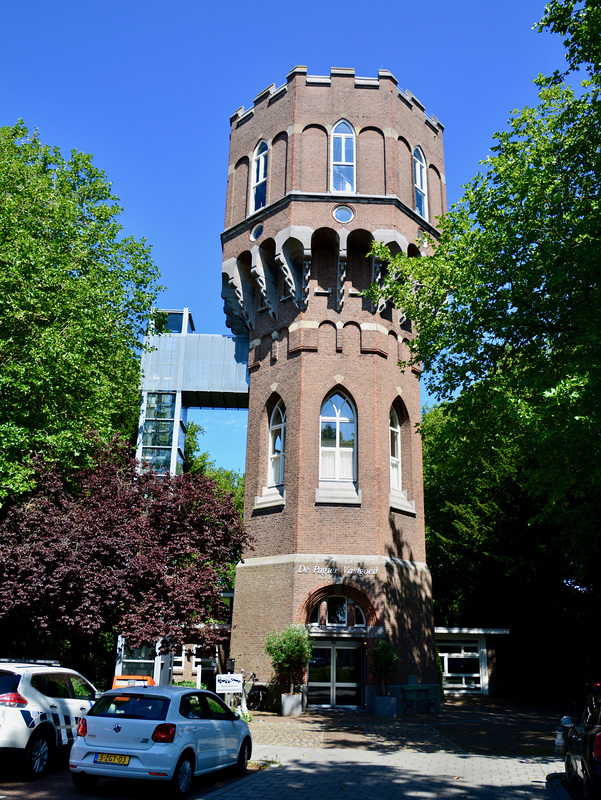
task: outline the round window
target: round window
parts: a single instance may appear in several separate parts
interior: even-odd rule
[[[336,220],[340,223],[345,224],[351,221],[354,217],[354,213],[352,209],[348,206],[344,205],[339,205],[334,208],[333,215]]]
[[[263,231],[263,223],[257,223],[252,229],[250,233],[250,237],[251,241],[255,241],[257,239],[262,235]]]

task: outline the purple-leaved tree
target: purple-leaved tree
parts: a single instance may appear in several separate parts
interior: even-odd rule
[[[0,524],[0,638],[4,641],[3,655],[26,656],[54,653],[82,666],[121,631],[133,646],[160,642],[165,650],[190,642],[210,647],[226,638],[227,609],[220,594],[229,584],[233,567],[249,541],[230,496],[207,477],[186,474],[174,477],[146,470],[140,472],[127,444],[116,438],[107,446],[99,445],[96,466],[66,477],[58,467],[37,463],[37,489],[10,509]]]

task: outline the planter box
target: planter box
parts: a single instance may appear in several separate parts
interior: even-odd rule
[[[374,698],[374,702],[373,711],[375,716],[379,717],[392,718],[396,718],[396,697],[392,696],[382,696],[376,695]]]
[[[281,694],[281,710],[280,714],[283,716],[299,716],[302,712],[302,694]]]

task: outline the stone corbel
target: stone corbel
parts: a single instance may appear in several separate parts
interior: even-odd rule
[[[277,294],[277,283],[272,274],[268,266],[264,265],[259,246],[252,249],[252,265],[251,274],[254,278],[256,282],[266,307],[272,319],[275,320],[277,316],[278,301]]]
[[[338,261],[337,290],[337,311],[341,312],[344,305],[344,290],[346,278],[346,254],[340,253]]]
[[[308,305],[309,297],[309,291],[311,271],[311,254],[306,252],[303,261],[302,291],[302,299],[301,310],[306,310]]]

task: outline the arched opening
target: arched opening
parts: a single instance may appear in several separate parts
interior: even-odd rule
[[[334,127],[332,131],[331,154],[331,191],[345,193],[355,193],[356,187],[355,131],[347,121],[341,120]]]
[[[427,184],[427,180],[426,161],[421,148],[416,147],[413,153],[414,169],[415,205],[416,212],[424,219],[428,221]]]
[[[347,245],[347,283],[349,291],[360,292],[365,291],[370,285],[373,279],[371,262],[373,260],[366,254],[369,252],[373,238],[367,230],[358,229],[351,232],[348,238]]]
[[[313,290],[321,293],[330,292],[331,303],[335,305],[338,272],[339,242],[337,234],[330,228],[320,228],[312,235],[311,246],[312,259],[311,270],[311,285]]]
[[[253,156],[252,181],[251,205],[250,214],[265,206],[267,201],[267,175],[268,153],[268,144],[263,140],[258,143]]]
[[[365,638],[368,625],[373,625],[375,621],[375,609],[366,595],[354,586],[343,584],[323,587],[312,594],[306,601],[307,625],[315,643],[308,670],[308,703],[313,706],[335,706],[358,707],[364,704],[365,680]]]

